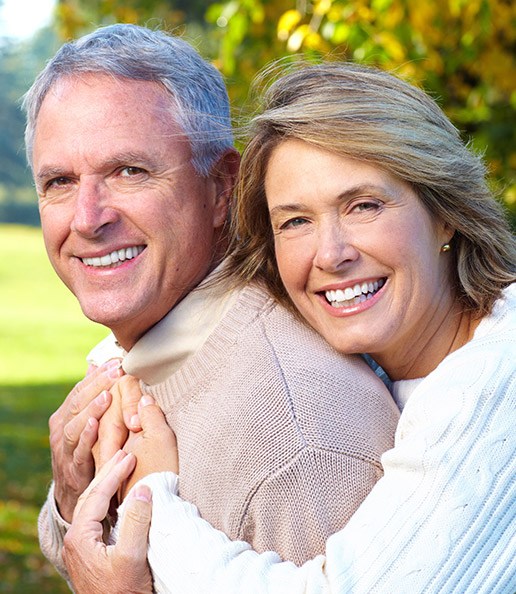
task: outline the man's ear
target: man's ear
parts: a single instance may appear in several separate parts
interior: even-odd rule
[[[223,226],[227,219],[229,210],[230,200],[236,184],[240,162],[240,154],[234,149],[227,149],[224,153],[213,166],[210,173],[212,179],[215,185],[214,226],[216,228]]]

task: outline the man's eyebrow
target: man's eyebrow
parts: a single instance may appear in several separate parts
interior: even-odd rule
[[[123,152],[114,155],[98,164],[96,168],[101,170],[113,168],[123,165],[129,166],[132,165],[141,165],[152,166],[152,161],[147,155],[134,152]],[[43,166],[35,175],[35,181],[42,181],[56,177],[66,177],[72,175],[71,172],[57,166]]]
[[[152,167],[152,160],[145,154],[133,152],[124,152],[118,153],[103,161],[100,165],[101,169],[112,167],[116,167],[122,165],[130,166],[131,165],[139,165],[146,164]]]
[[[64,177],[68,175],[64,169],[56,167],[52,167],[42,167],[39,171],[35,173],[35,183],[40,182],[49,179],[57,177]]]

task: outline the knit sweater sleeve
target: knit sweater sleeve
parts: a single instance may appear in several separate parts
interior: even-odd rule
[[[158,486],[165,476],[153,475],[154,508],[150,537],[149,558],[159,592],[188,593],[306,593],[438,593],[513,594],[516,589],[516,545],[511,527],[516,510],[515,449],[516,373],[514,363],[514,341],[486,342],[453,354],[417,388],[402,414],[394,448],[383,456],[384,475],[345,527],[327,540],[325,556],[318,556],[299,567],[282,561],[273,553],[256,554],[245,542],[233,542],[199,518],[194,507],[175,496],[172,489]]]
[[[45,556],[55,567],[62,577],[68,580],[68,574],[62,559],[62,552],[64,537],[70,525],[59,514],[55,500],[54,493],[54,483],[52,483],[46,500],[40,512],[38,520],[38,533],[41,550]]]
[[[284,465],[259,485],[253,493],[242,522],[239,538],[251,543],[259,551],[274,550],[282,557],[299,565],[324,551],[325,543],[328,537],[342,528],[382,474],[380,467],[372,462],[340,452],[332,452],[313,447],[304,447],[289,463]]]

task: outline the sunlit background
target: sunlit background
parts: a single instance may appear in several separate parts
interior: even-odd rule
[[[23,150],[23,116],[20,110],[20,99],[46,61],[63,41],[82,35],[95,27],[119,21],[163,27],[183,36],[219,68],[227,80],[235,122],[241,122],[256,104],[248,89],[255,74],[273,60],[301,55],[310,60],[343,59],[376,65],[395,72],[427,90],[437,100],[470,144],[485,155],[494,188],[515,224],[516,218],[516,54],[516,3],[503,0],[225,0],[215,3],[193,0],[0,0],[0,265],[0,592],[33,593],[68,592],[66,586],[40,554],[37,542],[36,518],[51,477],[46,420],[84,371],[84,354],[106,331],[84,319],[73,297],[61,285],[48,263],[42,243],[36,201]]]
[[[22,40],[30,37],[37,31],[43,27],[49,25],[52,19],[52,15],[56,0],[13,0],[4,0],[2,6],[0,6],[0,38],[5,37],[12,39]]]

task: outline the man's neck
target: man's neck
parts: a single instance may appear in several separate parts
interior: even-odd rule
[[[133,324],[127,321],[121,324],[110,328],[120,346],[127,352],[152,328],[162,320],[167,315],[186,297],[195,289],[201,285],[222,262],[225,250],[217,250],[217,257],[212,260],[208,268],[204,277],[196,284],[183,293],[166,311],[162,311],[161,315],[157,319],[142,321]]]

